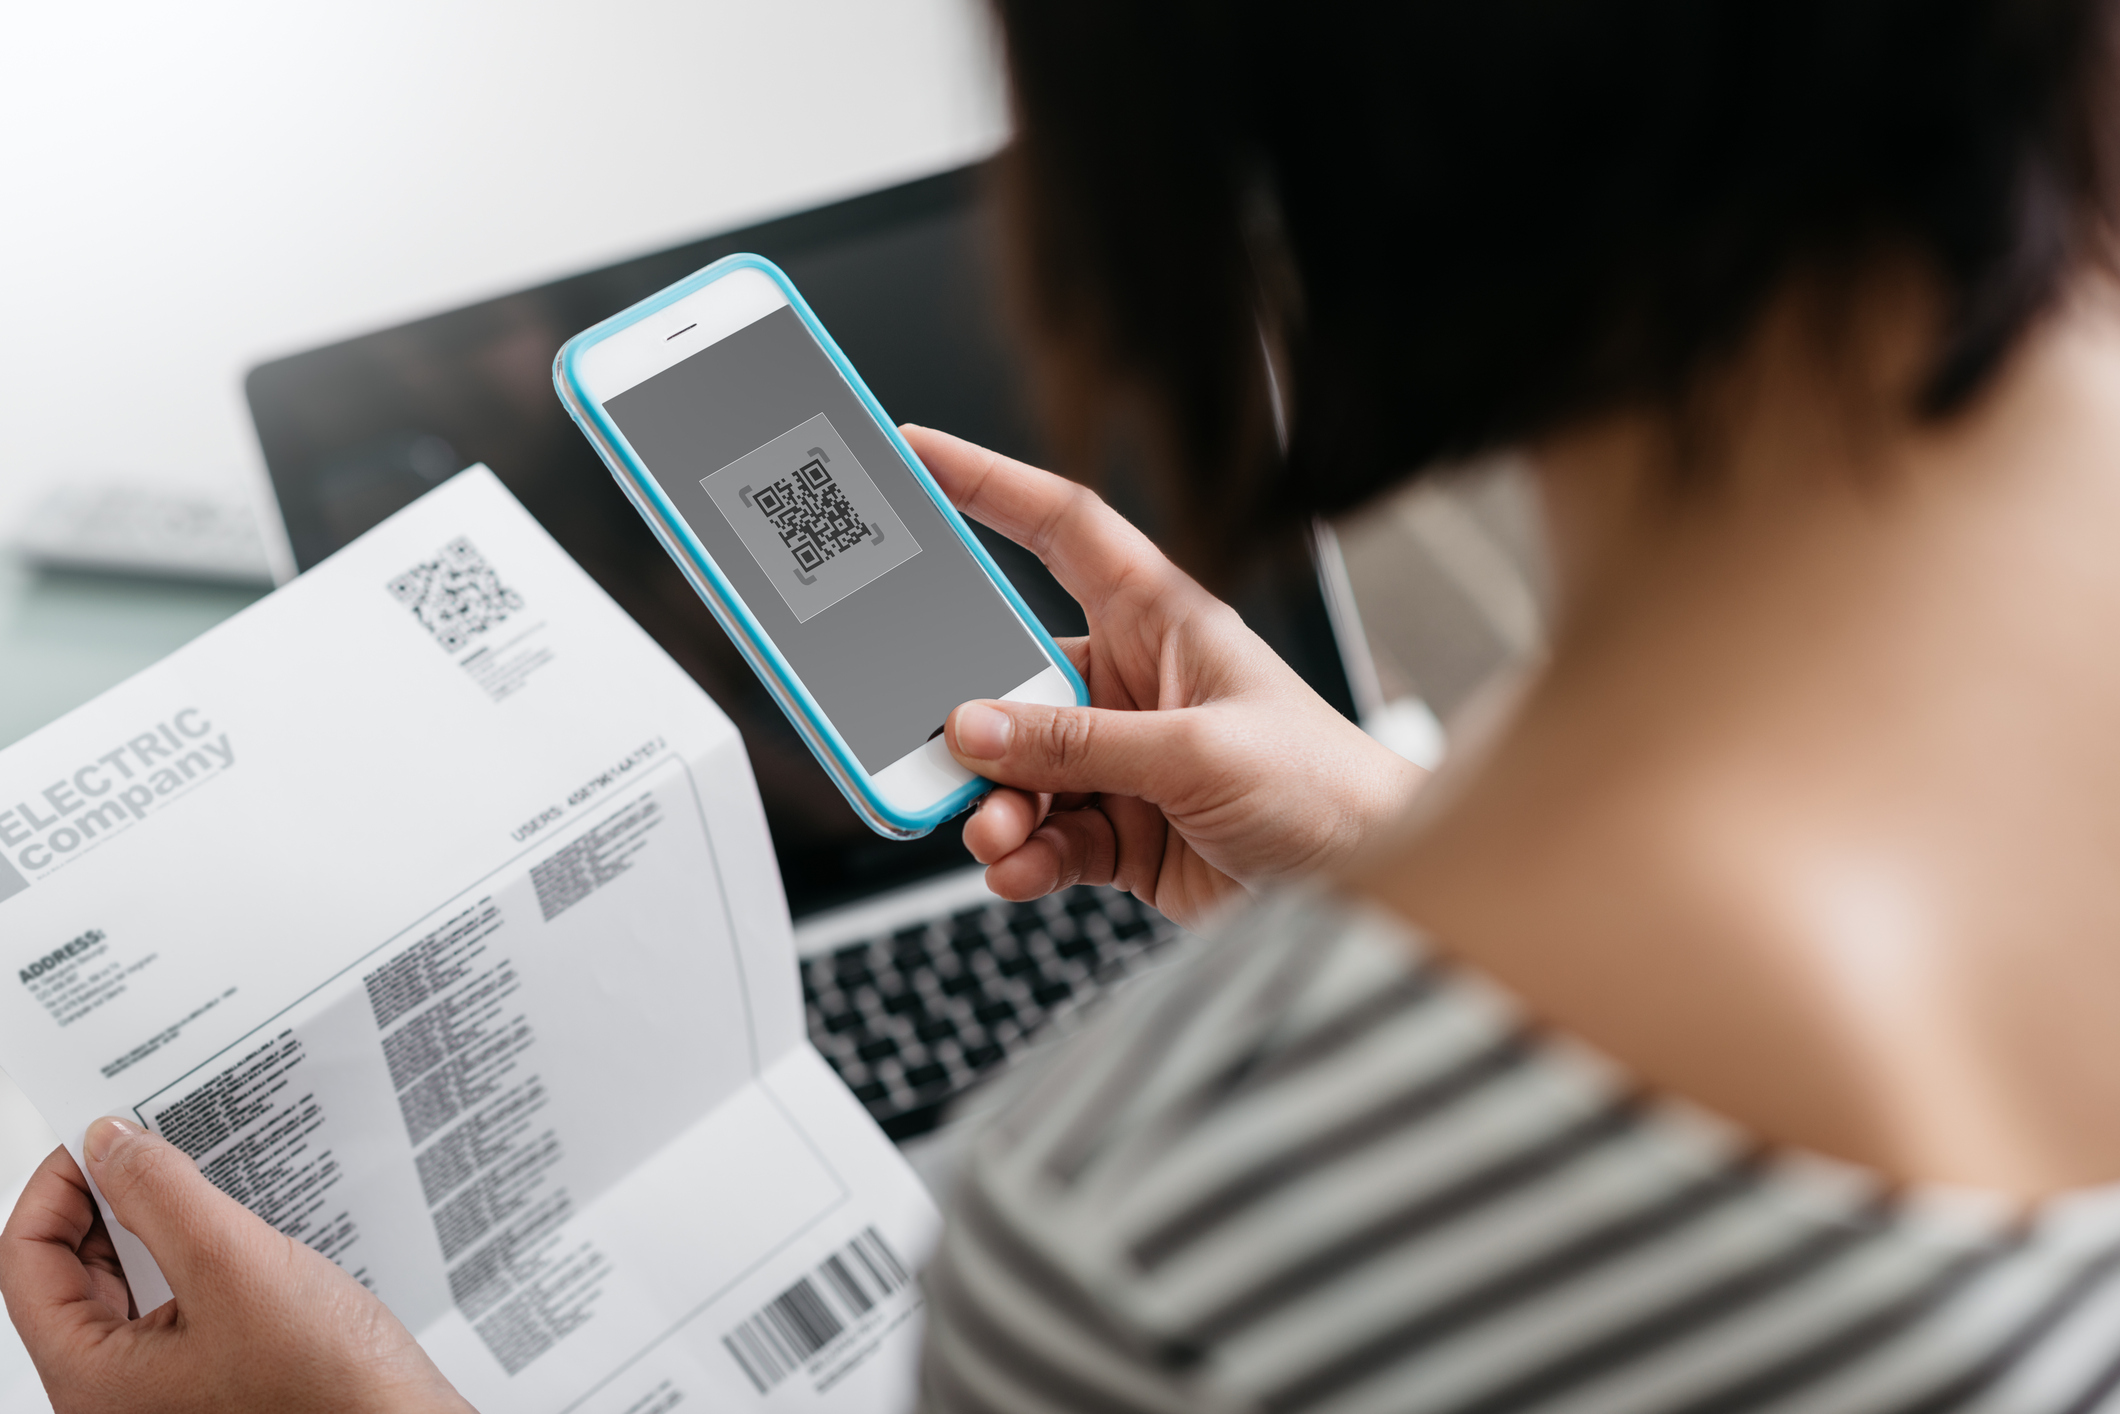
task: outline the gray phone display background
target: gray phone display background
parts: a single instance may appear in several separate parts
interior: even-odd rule
[[[870,774],[922,745],[956,705],[968,699],[999,696],[1041,672],[1050,662],[792,308],[783,307],[608,401],[603,405],[736,592]],[[806,621],[799,621],[700,483],[704,478],[820,413],[826,414],[923,551]]]

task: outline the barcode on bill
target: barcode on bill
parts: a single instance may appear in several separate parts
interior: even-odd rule
[[[911,1283],[911,1277],[880,1234],[870,1226],[724,1337],[723,1343],[761,1394],[770,1391],[887,1298]]]

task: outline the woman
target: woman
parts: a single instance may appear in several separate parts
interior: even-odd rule
[[[1002,3],[1021,129],[1011,172],[1019,282],[1058,424],[1084,449],[1120,414],[1157,437],[1202,562],[1228,561],[1278,526],[1356,505],[1436,460],[1519,444],[1538,466],[1560,589],[1551,655],[1493,738],[1424,790],[1326,710],[1221,606],[1085,491],[929,431],[908,436],[966,512],[1035,548],[1088,609],[1091,710],[967,703],[948,726],[959,759],[1004,783],[965,828],[1004,895],[1110,879],[1196,924],[1254,897],[1201,952],[1110,1010],[981,1140],[931,1271],[926,1399],[938,1409],[2087,1410],[2120,1402],[2120,951],[2120,657],[2120,300],[2112,281],[2114,18],[2103,0],[1401,4]],[[0,1251],[0,1286],[61,1408],[445,1408],[455,1397],[389,1315],[320,1257],[274,1237],[157,1141],[103,1121],[87,1149],[116,1211],[160,1257],[179,1300],[137,1320],[63,1152],[34,1181]]]

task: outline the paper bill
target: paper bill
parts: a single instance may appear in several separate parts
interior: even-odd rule
[[[488,472],[475,467],[196,643],[0,756],[0,1061],[74,1150],[97,1115],[130,1115],[187,1150],[218,1185],[371,1285],[480,1409],[646,1413],[677,1406],[894,1409],[910,1403],[920,1296],[910,1276],[933,1239],[937,1216],[916,1178],[806,1042],[789,924],[758,796],[736,730],[708,697],[566,557]],[[143,1311],[169,1294],[148,1252],[120,1230],[119,1249]]]

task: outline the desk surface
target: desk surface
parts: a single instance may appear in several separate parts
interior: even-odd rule
[[[35,571],[9,556],[0,556],[0,748],[9,745],[150,665],[260,597],[260,590],[175,582],[130,580],[112,576]]]

